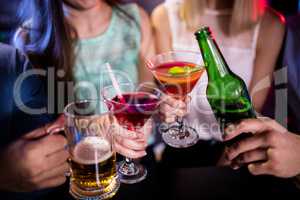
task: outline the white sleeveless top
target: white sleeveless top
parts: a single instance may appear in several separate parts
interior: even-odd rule
[[[246,84],[248,89],[253,75],[254,62],[256,55],[256,49],[260,23],[257,24],[252,30],[246,31],[232,37],[225,34],[220,27],[218,23],[228,23],[231,18],[230,10],[215,11],[217,10],[206,9],[201,19],[204,23],[201,26],[209,26],[212,30],[215,38],[231,70],[242,78]],[[187,117],[187,122],[198,131],[200,139],[207,140],[212,139],[221,140],[221,135],[219,127],[208,102],[206,98],[206,88],[208,80],[206,72],[205,72],[200,79],[191,94],[192,100],[189,107],[189,114]],[[165,7],[168,13],[170,27],[172,34],[172,46],[173,50],[180,50],[199,51],[199,47],[194,35],[194,32],[187,29],[185,22],[180,19],[179,11],[182,0],[166,0]]]

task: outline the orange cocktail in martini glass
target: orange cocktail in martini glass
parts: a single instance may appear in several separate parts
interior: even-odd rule
[[[156,56],[152,59],[147,61],[147,65],[153,74],[159,84],[160,89],[166,94],[180,100],[185,100],[187,96],[193,89],[197,83],[204,71],[205,70],[202,63],[202,58],[200,53],[193,52],[175,51],[162,54]],[[184,148],[189,147],[197,143],[198,139],[198,134],[193,128],[188,126],[184,124],[183,118],[177,117],[177,123],[175,124],[164,126],[168,127],[161,131],[162,132],[162,136],[165,142],[169,145],[173,147],[180,148]]]

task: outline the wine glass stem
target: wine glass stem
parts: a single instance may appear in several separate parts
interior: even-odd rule
[[[181,134],[185,131],[183,130],[184,128],[183,118],[181,117],[177,117],[176,120],[179,125],[179,131]]]
[[[132,165],[133,159],[126,157],[125,156],[125,160],[126,164],[130,165],[131,163]]]
[[[181,117],[177,117],[176,120],[179,125],[178,127],[179,131],[178,136],[177,136],[180,140],[185,138],[188,137],[189,137],[189,132],[185,129],[184,122],[183,118]]]
[[[139,173],[139,171],[137,167],[135,165],[133,161],[133,159],[125,157],[125,162],[122,163],[119,169],[119,172],[124,175],[129,176],[133,176]]]

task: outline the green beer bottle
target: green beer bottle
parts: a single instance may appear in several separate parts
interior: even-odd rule
[[[214,113],[216,118],[220,125],[221,130],[224,134],[224,128],[229,124],[238,122],[242,119],[249,118],[257,118],[251,102],[246,86],[244,82],[239,76],[235,74],[231,71],[222,54],[215,40],[209,27],[203,27],[195,33],[196,38],[197,38],[204,62],[207,71],[208,77],[208,84],[206,92],[207,98],[210,105]],[[245,137],[247,135],[243,133],[241,137]],[[236,138],[238,140],[242,138]]]

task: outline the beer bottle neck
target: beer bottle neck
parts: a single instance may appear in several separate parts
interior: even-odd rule
[[[205,65],[207,69],[208,77],[210,80],[219,79],[230,73],[230,70],[220,50],[213,37],[209,34],[201,32],[197,33],[196,34],[196,35]]]

